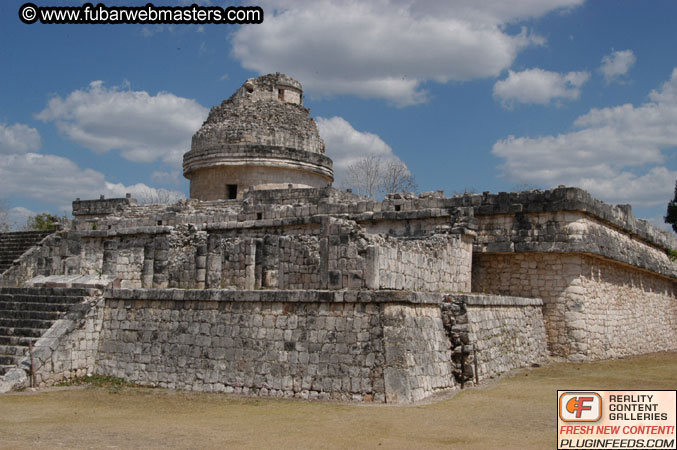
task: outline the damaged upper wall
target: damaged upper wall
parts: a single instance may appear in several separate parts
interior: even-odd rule
[[[286,147],[312,153],[325,154],[325,147],[314,121],[310,116],[307,108],[303,107],[300,98],[302,90],[299,82],[283,74],[276,73],[247,80],[238,91],[219,105],[212,108],[207,119],[193,137],[191,151],[198,151],[230,144],[260,144],[275,147]]]
[[[111,289],[106,291],[100,347],[96,359],[96,373],[124,378],[138,384],[212,392],[232,392],[252,395],[397,403],[410,403],[455,388],[448,339],[442,324],[440,305],[443,295],[393,291],[249,291],[205,290]]]
[[[470,291],[473,232],[473,220],[463,208],[440,209],[441,196],[424,195],[414,198],[390,198],[383,202],[372,202],[345,192],[328,188],[269,191],[249,191],[244,201],[201,202],[190,200],[172,205],[138,205],[122,202],[122,209],[82,207],[83,201],[74,202],[76,211],[75,230],[58,234],[28,255],[4,277],[3,283],[14,286],[34,276],[66,275],[98,275],[117,280],[121,287],[137,288],[296,289],[390,289],[441,292],[466,292]],[[88,213],[100,209],[102,215],[78,214],[84,208]]]
[[[303,91],[300,82],[284,74],[279,73],[265,75],[255,78],[250,78],[227,100],[235,103],[264,100],[274,100],[301,105],[303,104]]]
[[[421,237],[454,231],[472,240],[477,232],[473,247],[473,254],[550,253],[567,253],[590,254],[648,271],[672,279],[677,278],[674,264],[667,255],[668,249],[677,248],[677,241],[672,234],[658,230],[645,221],[634,217],[628,206],[614,207],[593,198],[585,191],[575,188],[560,188],[544,191],[456,196],[446,199],[441,192],[425,193],[418,195],[391,194],[381,203],[331,188],[309,189],[248,190],[243,195],[243,201],[200,202],[192,200],[172,205],[126,205],[115,213],[98,217],[80,215],[74,226],[81,230],[92,230],[93,235],[107,236],[111,233],[137,233],[149,227],[189,224],[196,229],[205,231],[229,228],[262,229],[281,226],[308,226],[319,221],[319,216],[330,215],[354,221],[368,233],[400,237]]]
[[[257,189],[270,189],[285,188],[289,185],[296,188],[308,188],[329,186],[333,180],[332,160],[325,155],[325,147],[308,109],[302,106],[302,89],[299,82],[284,74],[276,73],[247,80],[231,97],[212,109],[207,119],[192,138],[191,150],[184,155],[183,164],[184,176],[190,180],[190,197],[204,200],[229,199],[242,198],[244,191],[250,187]]]
[[[667,250],[677,248],[677,239],[674,234],[659,230],[644,220],[635,218],[629,205],[612,206],[594,198],[580,188],[562,188],[543,191],[528,191],[509,193],[470,195],[450,199],[457,206],[472,207],[478,226],[478,236],[474,246],[474,253],[568,253],[591,254],[646,270],[675,279],[677,275],[675,265],[667,255]]]

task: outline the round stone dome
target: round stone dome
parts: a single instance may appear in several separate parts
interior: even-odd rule
[[[246,188],[260,189],[301,188],[325,187],[333,181],[332,160],[325,155],[324,143],[320,137],[315,123],[302,103],[303,97],[300,83],[287,75],[277,73],[249,79],[228,99],[212,109],[207,119],[199,130],[194,134],[190,151],[184,154],[183,165],[184,176],[190,180],[190,197],[204,200],[240,198]]]

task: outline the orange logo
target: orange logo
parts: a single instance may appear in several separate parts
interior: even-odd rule
[[[559,397],[559,414],[562,421],[570,421],[593,422],[597,421],[601,418],[602,410],[602,400],[599,394],[595,392],[564,392]]]
[[[595,398],[593,397],[582,397],[573,397],[568,401],[566,405],[566,409],[570,414],[575,412],[576,418],[580,418],[582,411],[591,410],[593,406],[584,404],[588,403],[592,403]]]

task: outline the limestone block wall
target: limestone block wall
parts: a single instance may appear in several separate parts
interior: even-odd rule
[[[84,303],[75,305],[65,317],[60,319],[35,342],[33,349],[33,366],[35,373],[35,379],[38,386],[46,386],[68,379],[94,373],[96,356],[98,351],[103,321],[103,297],[92,296],[85,299]],[[31,365],[30,356],[25,356],[18,366],[30,374]]]
[[[72,231],[50,238],[7,277],[7,283],[18,284],[34,276],[79,274],[114,278],[122,288],[172,288],[195,289],[211,288],[234,289],[389,289],[444,292],[468,292],[470,287],[471,239],[466,235],[444,234],[410,239],[387,237],[367,233],[354,221],[328,217],[309,225],[264,228],[226,227],[204,231],[190,225],[143,227],[119,230]]]
[[[208,236],[207,263],[207,288],[248,289],[274,288],[285,289],[320,288],[320,272],[319,239],[316,231],[308,230],[310,234],[299,234],[295,232],[284,236],[268,235],[257,237],[233,237],[229,234],[213,233]]]
[[[81,249],[80,241],[73,234],[66,232],[58,232],[49,236],[37,245],[29,250],[20,257],[19,262],[1,274],[0,279],[0,286],[18,286],[27,280],[36,276],[56,274],[60,275],[79,274],[81,269],[80,253]]]
[[[412,237],[429,235],[440,229],[450,228],[450,223],[449,216],[438,217],[434,216],[430,217],[418,212],[423,216],[419,219],[389,220],[389,219],[370,222],[367,221],[359,223],[370,233],[377,234],[386,234],[390,236],[403,237]],[[397,213],[389,211],[383,214],[396,216]]]
[[[470,195],[456,196],[445,200],[445,206],[461,206],[471,208],[476,218],[482,223],[485,219],[492,221],[492,216],[508,220],[508,227],[503,227],[507,232],[500,241],[514,243],[516,252],[528,248],[532,251],[560,251],[568,245],[569,235],[586,234],[586,238],[575,251],[586,251],[617,260],[624,254],[639,261],[648,259],[629,252],[624,252],[622,247],[614,246],[612,241],[605,239],[606,230],[599,232],[587,232],[574,225],[569,230],[567,226],[583,216],[591,218],[611,230],[620,231],[627,236],[659,249],[677,248],[677,236],[673,233],[663,231],[654,227],[646,220],[635,218],[630,205],[610,205],[594,198],[587,191],[573,187],[560,187],[543,191],[537,190],[492,194],[488,192],[478,195]],[[484,249],[480,246],[477,251],[512,251]],[[629,261],[623,261],[635,265],[640,265]],[[480,242],[484,233],[480,232]],[[558,220],[562,216],[566,220]],[[552,219],[541,220],[548,217]]]
[[[671,280],[655,276],[621,265],[586,256],[582,258],[582,271],[578,288],[570,287],[568,294],[569,301],[566,306],[565,318],[574,354],[589,359],[615,358],[636,354],[677,349],[677,301],[674,284]]]
[[[190,199],[170,205],[125,205],[123,211],[116,211],[107,216],[77,216],[73,224],[76,230],[89,231],[94,235],[105,236],[107,230],[119,232],[191,224],[200,229],[218,229],[226,227],[275,227],[317,223],[317,215],[341,215],[345,218],[355,221],[369,233],[408,237],[430,235],[440,229],[450,230],[459,227],[473,229],[473,208],[449,204],[455,199],[443,199],[440,193],[423,193],[417,196],[396,194],[390,195],[382,203],[329,187],[309,189],[288,189],[285,184],[285,189],[267,190],[246,190],[242,201],[228,200],[200,201]]]
[[[422,400],[434,393],[456,386],[452,375],[453,365],[450,360],[450,344],[442,324],[440,305],[420,305],[416,306],[397,304],[382,304],[382,329],[385,351],[384,377],[386,398],[387,403],[398,403]]]
[[[472,239],[458,235],[438,235],[430,239],[396,240],[390,239],[386,241],[386,245],[378,246],[376,250],[378,271],[378,289],[402,289],[418,291],[457,292],[469,292],[471,287]]]
[[[257,78],[250,78],[231,96],[231,100],[238,101],[238,100],[247,99],[251,101],[268,100],[277,100],[279,97],[278,89],[281,88],[285,90],[285,96],[284,101],[301,104],[302,86],[298,81],[284,74],[278,73],[265,75]],[[290,91],[294,93],[289,99],[287,95]]]
[[[545,326],[542,311],[542,300],[537,298],[504,297],[479,295],[468,295],[465,300],[467,309],[469,338],[473,345],[477,362],[477,378],[481,381],[507,372],[511,370],[542,362],[548,357],[548,353]]]
[[[202,150],[213,148],[227,144],[235,144],[266,145],[272,147],[292,148],[311,153],[323,154],[325,150],[324,143],[319,135],[315,122],[309,115],[309,110],[301,105],[293,104],[274,100],[252,101],[246,99],[242,101],[225,100],[219,105],[212,108],[208,117],[200,129],[193,135],[191,149],[186,155]]]
[[[80,239],[80,244],[81,248],[80,255],[80,273],[84,275],[98,275],[98,271],[102,271],[104,256],[104,241],[101,239]],[[43,275],[56,275],[58,274],[46,273]]]
[[[188,175],[191,181],[190,188],[190,197],[202,200],[229,199],[227,185],[237,185],[237,198],[242,199],[250,185],[256,189],[286,189],[290,183],[293,188],[319,188],[327,186],[331,183],[332,179],[314,166],[309,165],[308,170],[301,170],[305,167],[292,161],[283,160],[278,166],[267,166],[263,164],[257,165],[254,159],[249,166],[243,168],[235,164],[228,166],[225,159],[223,165],[216,165],[211,167],[196,169]]]
[[[72,208],[73,216],[77,217],[98,216],[103,216],[122,211],[128,206],[137,204],[137,200],[132,198],[128,193],[128,196],[124,198],[118,198],[106,199],[102,198],[97,200],[80,200],[79,198],[73,201]]]
[[[552,212],[536,212],[525,214],[500,214],[477,216],[478,227],[477,242],[474,249],[478,252],[537,252],[582,253],[594,254],[645,269],[668,276],[675,276],[674,265],[667,255],[664,248],[583,212],[579,211],[556,211]]]
[[[445,296],[444,302],[441,306],[443,322],[452,347],[452,361],[454,365],[454,376],[459,383],[475,383],[507,372],[514,369],[541,362],[549,356],[546,341],[541,299],[479,294],[452,294]]]
[[[96,373],[121,377],[142,384],[202,391],[218,391],[289,397],[371,401],[406,402],[421,399],[437,391],[454,387],[447,339],[442,326],[439,305],[442,296],[401,292],[311,291],[120,290],[107,290],[103,319],[103,329],[96,367]]]
[[[677,336],[674,329],[677,318],[677,304],[674,283],[671,279],[626,265],[587,255],[551,253],[516,253],[512,254],[475,254],[473,261],[472,292],[543,298],[548,346],[553,354],[576,360],[609,358],[676,348]]]

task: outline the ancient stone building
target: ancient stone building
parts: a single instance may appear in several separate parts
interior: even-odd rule
[[[191,150],[184,155],[184,175],[190,179],[190,197],[202,200],[231,199],[241,199],[245,189],[268,189],[322,187],[330,185],[333,180],[332,162],[325,154],[325,148],[314,121],[309,115],[309,110],[303,107],[301,86],[299,82],[283,74],[277,73],[247,80],[231,97],[212,109],[206,121],[193,137]]]
[[[666,251],[677,247],[677,239],[633,217],[629,206],[610,206],[575,188],[445,197],[442,192],[388,195],[383,201],[374,201],[329,187],[332,167],[307,111],[301,107],[301,85],[279,73],[251,80],[212,113],[196,136],[184,162],[193,198],[171,205],[139,205],[131,198],[73,201],[74,226],[10,249],[17,254],[0,278],[0,391],[31,382],[41,385],[90,372],[115,376],[143,384],[175,388],[277,396],[407,403],[484,380],[555,356],[575,361],[609,358],[677,348],[676,271]],[[33,359],[25,355],[28,341],[33,343]],[[0,243],[24,239],[0,235]],[[292,167],[291,153],[305,164]],[[257,118],[266,109],[265,123]]]

